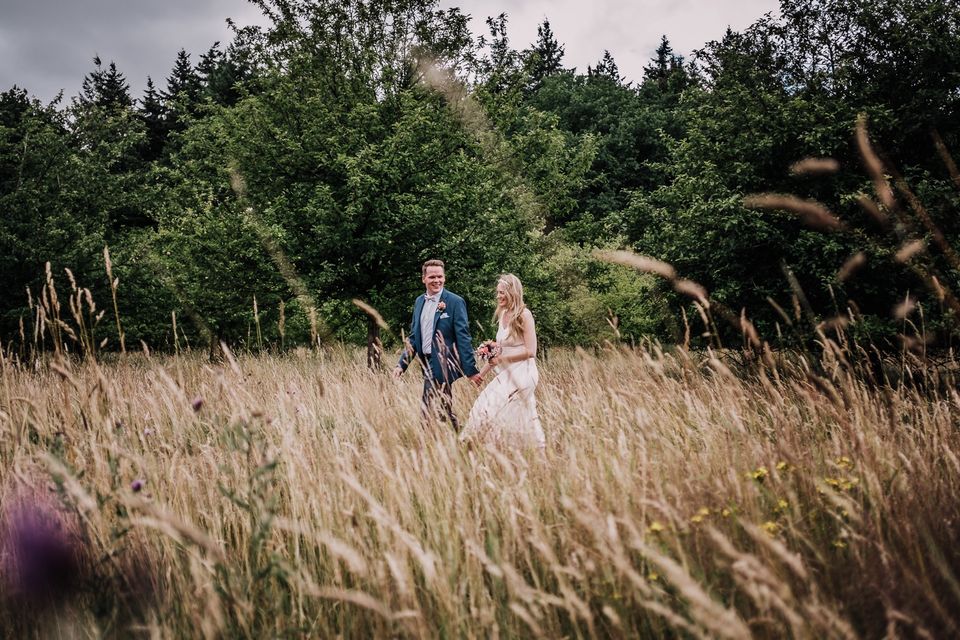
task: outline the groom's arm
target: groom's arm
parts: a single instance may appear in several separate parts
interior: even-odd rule
[[[478,374],[471,337],[469,331],[469,324],[466,303],[461,299],[458,306],[461,308],[453,315],[454,325],[454,331],[456,347],[463,373],[465,375],[472,378]]]

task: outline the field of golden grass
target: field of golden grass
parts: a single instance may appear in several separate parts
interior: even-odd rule
[[[3,637],[350,637],[768,637],[946,637],[960,632],[958,517],[960,513],[960,398],[950,385],[861,383],[838,363],[817,377],[801,361],[738,375],[710,355],[612,348],[594,353],[555,350],[540,366],[539,406],[549,445],[544,455],[463,446],[445,424],[424,427],[418,417],[420,377],[412,372],[399,381],[366,370],[363,353],[348,349],[233,358],[216,365],[199,356],[155,357],[129,355],[112,363],[56,361],[31,368],[3,358],[0,420],[3,603],[0,626]],[[477,391],[464,381],[454,387],[458,414],[465,416]],[[31,537],[39,527],[46,544],[38,562]]]

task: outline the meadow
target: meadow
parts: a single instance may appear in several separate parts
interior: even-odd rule
[[[960,471],[959,399],[950,373],[900,361],[897,379],[871,377],[829,348],[821,362],[776,356],[766,365],[742,366],[727,354],[613,346],[595,351],[553,350],[542,360],[538,402],[549,445],[543,454],[464,445],[444,423],[423,425],[418,417],[419,375],[398,380],[367,370],[364,352],[349,348],[295,350],[283,355],[231,355],[218,364],[198,354],[53,360],[32,366],[4,353],[0,402],[3,600],[0,625],[3,637],[350,637],[675,637],[768,638],[944,637],[958,634],[960,590],[957,580]],[[477,392],[465,381],[455,388],[457,411],[464,416]],[[41,540],[46,560],[30,559]]]

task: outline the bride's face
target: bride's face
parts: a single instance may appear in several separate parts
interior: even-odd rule
[[[497,302],[499,307],[505,307],[508,302],[508,296],[505,285],[502,283],[498,283],[496,290],[496,296]]]

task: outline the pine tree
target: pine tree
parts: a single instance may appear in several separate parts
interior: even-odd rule
[[[148,75],[146,87],[139,111],[139,115],[146,128],[147,136],[146,146],[144,154],[146,160],[155,160],[160,157],[167,135],[168,127],[166,119],[166,110],[161,95],[156,89],[152,79]]]
[[[662,35],[660,44],[657,49],[655,58],[643,69],[644,73],[643,82],[655,82],[661,91],[667,91],[671,84],[676,84],[678,74],[686,76],[682,57],[675,55],[666,35]]]
[[[603,58],[592,68],[588,66],[587,72],[589,77],[594,78],[603,78],[612,80],[617,84],[623,83],[623,78],[619,73],[618,67],[613,57],[608,50],[604,50]]]
[[[164,105],[167,111],[167,122],[171,131],[181,131],[185,129],[187,120],[197,114],[199,106],[202,100],[202,82],[200,76],[194,68],[190,61],[190,55],[182,48],[177,55],[176,61],[170,75],[167,79],[167,89],[161,94],[164,100]]]
[[[167,89],[162,94],[165,100],[169,102],[183,96],[191,103],[195,103],[199,101],[202,85],[200,76],[190,62],[190,55],[182,48],[178,53],[171,75],[167,79]]]
[[[95,69],[85,77],[82,86],[79,102],[82,106],[89,106],[93,105],[110,109],[122,109],[132,107],[133,101],[129,93],[129,86],[124,77],[117,69],[115,64],[112,60],[107,69],[103,69],[102,61],[98,55],[93,58]]]
[[[683,57],[675,54],[665,34],[656,50],[655,56],[643,70],[643,79],[639,87],[640,93],[646,100],[657,103],[662,107],[671,108],[676,106],[683,91],[695,82],[694,75],[684,62]]]
[[[564,47],[557,40],[552,30],[548,19],[546,18],[538,28],[538,40],[532,49],[526,52],[528,76],[528,91],[534,92],[539,89],[544,79],[563,70],[562,59],[565,52]]]
[[[229,106],[234,104],[241,98],[237,85],[249,77],[248,67],[240,60],[233,45],[226,51],[220,49],[220,43],[216,42],[206,53],[202,55],[196,68],[201,80],[203,96],[218,104]]]
[[[202,54],[196,68],[201,80],[203,93],[215,102],[221,102],[220,97],[230,89],[228,73],[226,67],[226,57],[219,47],[220,42],[215,42],[206,53]]]

